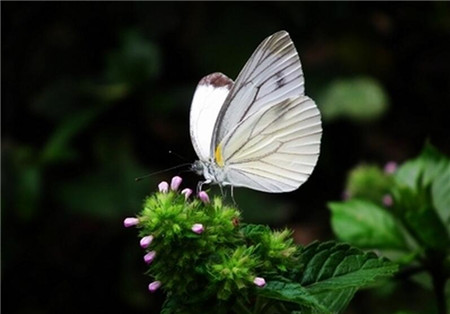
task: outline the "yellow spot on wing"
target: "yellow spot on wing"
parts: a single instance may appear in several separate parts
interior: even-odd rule
[[[218,166],[223,167],[224,165],[222,153],[222,149],[220,144],[219,144],[216,149],[215,154],[215,159]]]

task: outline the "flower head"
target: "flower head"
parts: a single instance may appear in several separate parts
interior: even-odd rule
[[[196,223],[198,224],[194,224],[191,229],[194,233],[199,234],[203,233],[204,231],[204,226],[202,224]]]
[[[210,200],[208,194],[204,191],[200,191],[198,195],[198,196],[203,203],[205,203],[205,204],[210,202]]]
[[[397,169],[397,163],[393,161],[390,161],[389,163],[388,161],[384,167],[384,169],[385,173],[389,174],[393,174]]]
[[[135,226],[139,223],[139,219],[134,217],[127,217],[129,218],[125,218],[123,224],[124,222],[124,226],[128,228],[129,227]]]
[[[149,291],[153,293],[154,292],[159,289],[160,285],[161,287],[161,282],[159,281],[155,281],[151,283],[148,286]]]
[[[264,278],[260,277],[255,277],[253,281],[254,284],[259,287],[264,287],[266,284],[266,282]]]
[[[156,251],[152,251],[148,252],[145,256],[144,254],[144,259],[145,263],[150,264],[154,259],[156,255]]]
[[[140,241],[140,246],[144,249],[148,247],[152,242],[154,238],[152,235],[147,236],[143,237]]]
[[[350,200],[351,194],[348,190],[344,190],[342,193],[341,198],[344,200],[348,200],[349,198]]]
[[[176,191],[177,191],[182,181],[182,178],[178,176],[176,176],[172,178],[170,188],[171,186],[171,190]]]
[[[390,207],[393,205],[393,199],[391,195],[387,194],[383,196],[382,201],[382,202],[385,206]]]
[[[167,182],[166,181],[162,181],[158,186],[159,192],[163,193],[167,193],[169,188],[169,186]]]
[[[183,189],[181,192],[181,194],[184,194],[185,198],[186,201],[192,193],[193,191],[191,189],[187,188]]]

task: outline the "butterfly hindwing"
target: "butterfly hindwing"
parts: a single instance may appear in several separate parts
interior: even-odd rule
[[[294,190],[307,180],[316,165],[319,154],[322,130],[320,114],[314,102],[306,96],[291,98],[263,109],[245,119],[225,138],[221,144],[222,157],[225,162],[228,180],[227,184],[246,187],[265,192],[285,192]]]

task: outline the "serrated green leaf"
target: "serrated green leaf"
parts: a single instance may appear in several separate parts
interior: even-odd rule
[[[391,249],[406,249],[406,244],[400,228],[397,222],[392,214],[381,207],[370,202],[355,199],[344,202],[331,202],[328,205],[332,213],[331,222],[333,230],[340,240],[345,241],[362,248]]]
[[[417,191],[418,187],[423,187],[431,184],[436,177],[439,176],[448,169],[450,161],[449,158],[439,152],[435,147],[428,143],[426,143],[420,155],[416,158],[406,162],[399,167],[394,176],[396,181],[400,186],[405,185]]]
[[[450,244],[449,235],[447,229],[437,213],[433,208],[430,199],[430,188],[418,190],[420,191],[415,191],[411,188],[404,186],[402,187],[398,187],[394,190],[396,202],[394,208],[398,216],[401,217],[403,223],[409,232],[422,247],[437,250],[445,251]]]
[[[394,207],[398,215],[402,220],[408,230],[422,247],[445,251],[450,242],[449,236],[450,230],[450,159],[441,153],[434,147],[427,142],[420,155],[416,158],[403,164],[398,170],[395,176],[397,186],[394,190],[396,202]]]
[[[397,271],[398,266],[384,258],[380,258],[373,253],[367,253],[346,244],[339,244],[332,242],[320,243],[316,242],[306,247],[305,247],[301,255],[301,261],[305,266],[304,272],[298,280],[304,288],[323,305],[334,312],[341,311],[348,303],[358,289],[374,282],[377,278],[391,275]]]
[[[449,233],[450,233],[450,162],[448,162],[445,170],[442,171],[436,178],[432,185],[432,189],[431,191],[432,195],[433,203],[438,214],[443,222],[446,226]]]
[[[327,309],[317,301],[317,299],[310,295],[308,291],[298,283],[291,283],[276,281],[269,281],[263,289],[258,289],[258,295],[271,299],[282,301],[295,303],[299,305],[320,311],[323,313],[330,313]]]
[[[333,313],[337,313],[341,311],[346,308],[352,299],[358,288],[347,288],[345,289],[335,290],[331,291],[327,291],[320,293],[315,293],[314,295],[322,304],[326,304],[328,310]]]

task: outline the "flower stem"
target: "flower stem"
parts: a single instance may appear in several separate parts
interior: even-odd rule
[[[437,312],[439,314],[444,314],[448,313],[446,309],[445,286],[447,279],[448,279],[444,264],[445,256],[442,252],[435,252],[431,251],[427,254],[429,259],[426,261],[426,265],[431,276],[432,280],[433,288],[436,300]]]
[[[445,285],[447,278],[444,277],[442,273],[438,270],[439,271],[434,271],[431,273],[434,292],[435,293],[437,308],[437,313],[441,314],[445,314],[447,313],[446,306],[445,291],[444,293],[445,287]]]

